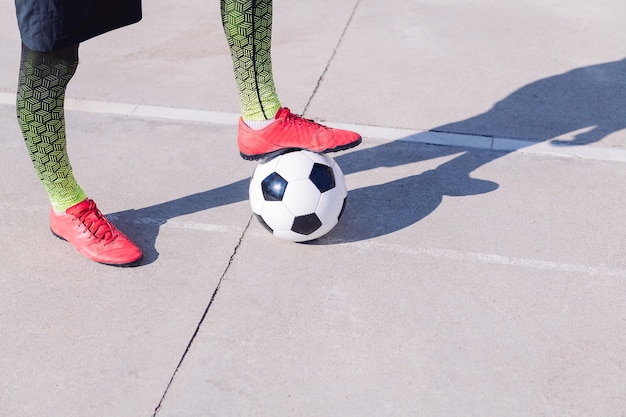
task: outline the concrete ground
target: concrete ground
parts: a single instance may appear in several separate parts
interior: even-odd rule
[[[282,103],[308,117],[361,131],[365,142],[355,150],[333,155],[344,171],[349,188],[348,207],[338,227],[314,244],[293,244],[273,238],[251,217],[246,184],[256,164],[240,159],[235,141],[238,104],[230,59],[221,28],[217,3],[154,0],[146,2],[143,22],[82,44],[80,69],[68,89],[67,116],[70,156],[81,184],[115,223],[146,250],[144,265],[125,270],[91,263],[48,232],[48,201],[34,173],[15,119],[14,100],[20,44],[11,1],[0,4],[0,86],[1,154],[0,221],[4,235],[0,261],[0,417],[65,416],[137,417],[272,416],[505,416],[622,417],[626,415],[626,251],[624,196],[626,185],[626,6],[619,0],[420,1],[326,0],[275,1],[273,54],[275,75]]]

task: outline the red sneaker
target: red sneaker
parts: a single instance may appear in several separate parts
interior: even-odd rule
[[[69,242],[82,254],[95,262],[117,266],[133,266],[140,262],[143,256],[141,249],[137,246],[104,217],[93,200],[87,199],[82,202],[71,207],[62,214],[57,214],[51,207],[50,216],[50,228],[53,234],[60,238]]]
[[[354,132],[326,127],[313,121],[294,114],[287,108],[280,108],[272,124],[262,130],[256,130],[249,128],[241,118],[239,122],[238,143],[241,155],[244,159],[251,160],[263,159],[294,150],[307,150],[320,153],[336,152],[354,147],[361,143],[361,136]]]

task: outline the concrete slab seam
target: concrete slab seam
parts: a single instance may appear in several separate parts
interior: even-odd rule
[[[357,0],[354,5],[351,13],[344,27],[336,45],[332,52],[330,57],[324,69],[319,77],[315,87],[314,87],[313,91],[304,107],[303,111],[303,115],[305,115],[308,108],[320,87],[322,82],[332,63],[342,42],[349,27],[353,19],[361,0]]]
[[[252,219],[251,215],[229,259],[228,263],[223,271],[213,292],[211,298],[200,319],[193,334],[188,343],[186,348],[167,385],[159,402],[155,408],[154,413],[152,417],[156,417],[160,410],[174,381],[174,380],[187,356],[210,310],[217,297],[221,287],[230,268],[236,257],[238,251],[245,237],[246,233],[250,226]]]
[[[357,131],[364,137],[385,142],[399,141],[433,145],[500,152],[512,152],[533,155],[583,159],[626,163],[626,150],[621,149],[591,146],[558,145],[550,141],[540,142],[511,138],[410,129],[324,121],[327,126]],[[66,110],[84,112],[176,121],[234,125],[238,123],[240,115],[236,113],[136,104],[66,98]],[[0,92],[0,105],[15,105],[15,93]]]

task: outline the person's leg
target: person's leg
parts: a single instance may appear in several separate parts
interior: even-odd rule
[[[68,208],[86,199],[86,195],[74,177],[67,153],[64,112],[64,100],[66,87],[76,71],[78,64],[78,45],[57,51],[48,53],[33,51],[23,45],[21,59],[17,97],[17,117],[33,163],[37,173],[50,199],[53,208],[58,212],[64,212]]]
[[[256,122],[270,120],[274,118],[280,106],[273,79],[271,55],[272,9],[272,0],[221,0],[221,14],[226,37],[230,48],[237,85],[239,93],[243,120],[252,125]]]
[[[305,149],[317,152],[333,152],[353,147],[361,143],[361,137],[357,133],[326,127],[291,113],[288,108],[282,108],[277,95],[272,72],[271,49],[272,14],[272,0],[221,0],[221,14],[224,29],[230,50],[241,103],[242,117],[239,124],[238,142],[241,155],[246,159],[261,159],[296,149]]]
[[[16,107],[18,120],[34,167],[51,201],[50,220],[50,228],[55,235],[70,242],[79,252],[94,261],[113,265],[125,266],[134,264],[142,258],[142,251],[107,220],[97,208],[94,202],[88,199],[74,177],[67,152],[64,111],[64,102],[66,87],[74,74],[78,65],[78,45],[50,52],[39,52],[22,45]]]

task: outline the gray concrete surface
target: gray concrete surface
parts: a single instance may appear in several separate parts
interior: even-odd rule
[[[574,416],[623,417],[626,413],[626,246],[623,191],[626,187],[626,63],[624,55],[626,6],[616,0],[484,2],[377,0],[275,2],[274,50],[275,74],[282,103],[310,117],[363,130],[363,146],[334,156],[344,171],[350,189],[346,214],[332,233],[312,244],[293,244],[273,239],[250,215],[246,186],[255,164],[239,159],[236,145],[237,96],[216,4],[154,0],[146,3],[142,22],[82,44],[81,65],[68,90],[69,153],[81,184],[115,222],[145,249],[145,264],[135,269],[118,269],[91,263],[48,232],[47,199],[34,174],[16,122],[13,105],[20,45],[11,2],[0,3],[0,114],[4,186],[0,188],[0,222],[5,235],[0,256],[0,416],[202,417],[207,416]]]

